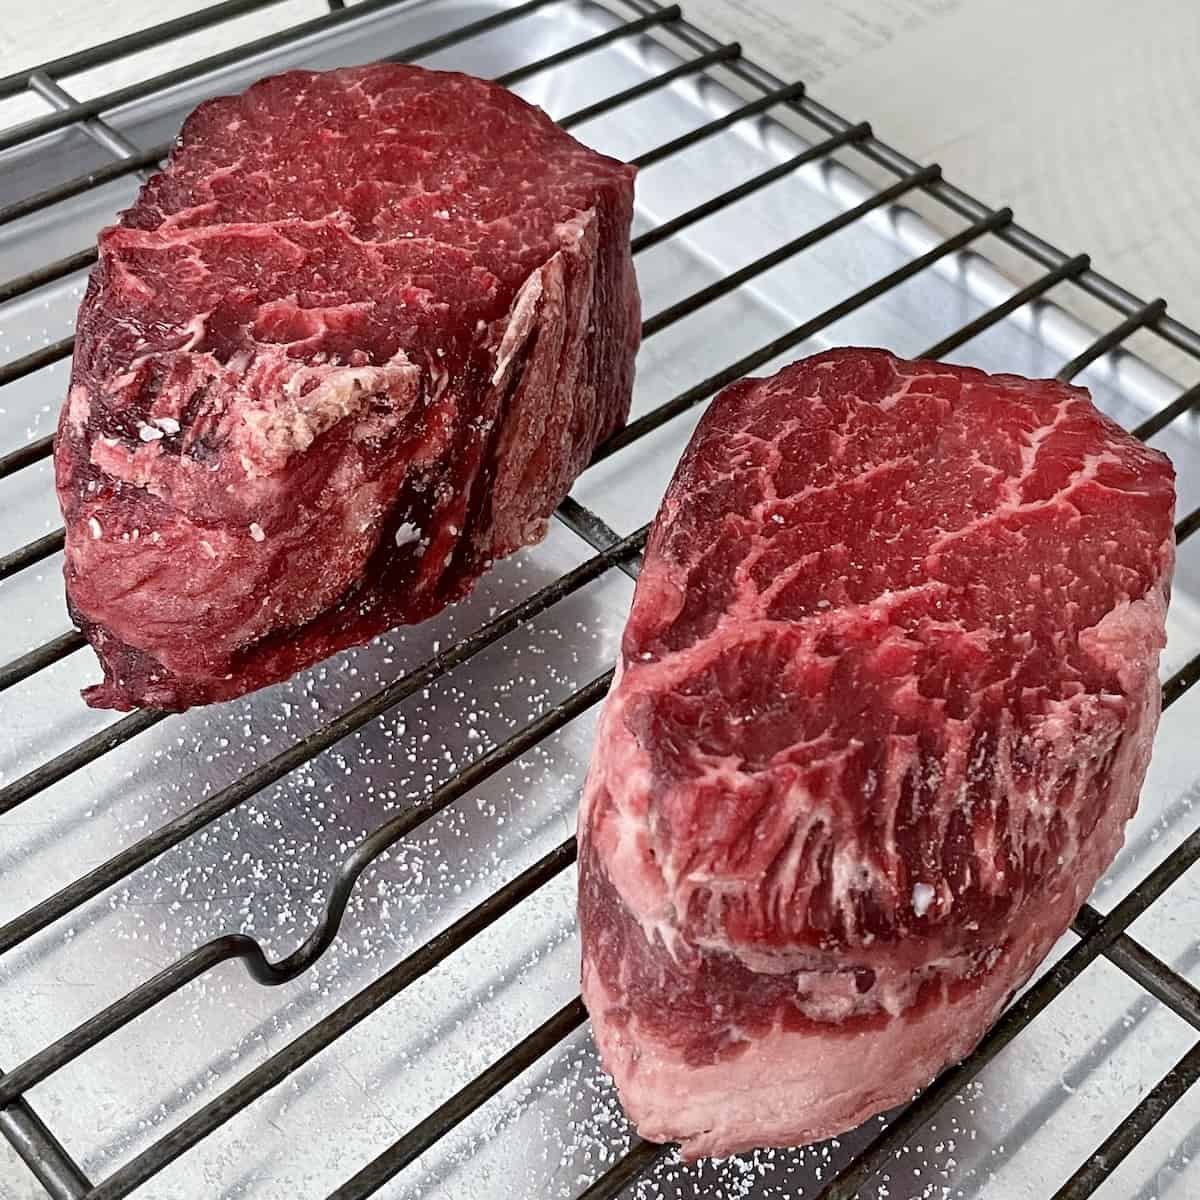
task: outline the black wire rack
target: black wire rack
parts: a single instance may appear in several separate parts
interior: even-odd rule
[[[1010,210],[987,207],[942,178],[938,166],[918,164],[876,138],[868,124],[847,122],[811,97],[801,83],[786,84],[744,59],[738,44],[719,44],[682,18],[679,8],[640,0],[612,0],[608,7],[620,20],[605,32],[498,77],[511,85],[624,38],[668,34],[685,55],[679,65],[559,119],[569,129],[683,78],[721,67],[750,95],[729,112],[640,155],[642,167],[662,161],[746,119],[767,112],[791,112],[819,131],[819,140],[801,152],[638,236],[632,247],[637,255],[776,181],[843,150],[895,177],[871,197],[645,320],[647,339],[775,266],[902,197],[922,195],[968,224],[927,251],[642,415],[597,449],[596,462],[615,454],[836,322],[990,233],[1040,272],[1028,285],[926,349],[927,356],[942,357],[1065,282],[1114,312],[1116,323],[1057,373],[1067,381],[1139,332],[1150,333],[1200,362],[1200,335],[1168,315],[1162,299],[1146,303],[1092,269],[1087,255],[1069,257],[1016,223]],[[0,1130],[50,1195],[58,1200],[113,1200],[133,1192],[573,864],[575,843],[569,838],[196,1110],[102,1181],[89,1180],[25,1098],[35,1086],[223,961],[239,958],[259,985],[283,984],[308,970],[335,940],[357,879],[382,853],[603,699],[613,674],[606,670],[365,837],[344,859],[318,926],[292,954],[272,962],[256,939],[239,932],[207,941],[0,1077]],[[594,555],[242,776],[0,926],[2,957],[552,607],[613,570],[636,576],[646,528],[621,538],[595,513],[568,498],[555,515],[595,551]],[[112,181],[156,167],[170,146],[136,147],[105,119],[105,114],[263,52],[283,48],[374,12],[405,7],[405,0],[366,0],[349,8],[334,0],[325,15],[87,101],[74,100],[58,80],[265,7],[275,0],[227,0],[197,12],[0,79],[0,100],[30,91],[54,111],[0,132],[0,151],[55,131],[78,127],[113,158],[112,163],[0,207],[0,225],[41,213]],[[1199,1032],[1200,991],[1125,932],[1200,856],[1200,830],[1196,830],[1105,915],[1086,905],[1073,923],[1078,942],[1010,1006],[971,1057],[942,1075],[826,1182],[817,1200],[851,1200],[921,1128],[1101,955]],[[587,1015],[576,997],[336,1190],[340,1200],[371,1195],[582,1025]],[[1090,1196],[1200,1075],[1198,1040],[1053,1195],[1068,1200]],[[7,813],[170,717],[145,710],[122,718],[0,788],[0,814]],[[412,61],[450,48],[555,2],[527,0],[388,56]],[[671,1149],[638,1141],[580,1194],[588,1200],[616,1197]],[[83,647],[83,639],[71,630],[0,666],[0,692],[14,687]],[[95,248],[84,248],[0,284],[0,303],[19,299],[93,264]],[[71,356],[71,337],[0,364],[1,387]],[[0,580],[16,575],[63,548],[59,529],[0,557]],[[1200,405],[1199,383],[1136,426],[1134,434],[1148,439]],[[45,436],[0,457],[0,480],[50,456],[53,440]],[[1199,654],[1164,683],[1164,707],[1175,705],[1200,675]],[[1200,508],[1182,515],[1175,533],[1181,544],[1200,527]]]

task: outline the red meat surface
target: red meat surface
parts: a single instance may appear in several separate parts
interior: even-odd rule
[[[57,486],[66,524],[66,583],[71,612],[100,657],[105,682],[84,693],[93,706],[179,708],[245,694],[401,623],[420,621],[464,595],[490,562],[536,540],[597,442],[620,426],[628,410],[640,309],[629,249],[634,169],[581,146],[541,112],[500,87],[463,75],[381,64],[326,72],[289,72],[201,106],[188,118],[166,169],[149,181],[116,227],[105,229],[79,316],[72,380],[56,443]]]
[[[682,1142],[687,1157],[820,1140],[902,1101],[971,1049],[1061,934],[1119,848],[1144,775],[1161,703],[1157,672],[1173,558],[1171,465],[1099,413],[1082,388],[853,349],[831,351],[726,389],[703,417],[667,491],[649,542],[579,817],[583,989],[600,1052],[642,1136]]]

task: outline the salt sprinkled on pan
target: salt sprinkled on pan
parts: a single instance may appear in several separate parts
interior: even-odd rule
[[[915,914],[918,918],[924,917],[928,911],[934,898],[934,889],[926,883],[919,882],[913,886],[912,897],[912,907]]]
[[[252,522],[249,526],[249,533],[253,540],[260,542],[264,540],[266,535],[260,525],[256,522]]]
[[[399,526],[394,536],[394,540],[397,547],[402,547],[411,543],[419,540],[421,536],[420,531],[414,524],[406,521]]]

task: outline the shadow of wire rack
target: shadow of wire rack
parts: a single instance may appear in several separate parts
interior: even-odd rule
[[[1199,384],[1182,389],[1141,357],[1160,342],[1187,364],[1200,360],[1200,335],[1091,270],[1087,256],[1069,257],[819,103],[650,0],[486,2],[366,0],[122,88],[88,95],[90,73],[273,3],[229,1],[0,81],[0,102],[40,97],[43,113],[0,129],[0,500],[6,516],[0,568],[7,620],[0,649],[0,1062],[0,1131],[33,1174],[0,1157],[0,1195],[115,1198],[217,1196],[810,1196],[1188,1196],[1187,1164],[1200,1148],[1200,969],[1193,932],[1200,839],[1190,807],[1200,796],[1194,681],[1200,673]],[[683,1167],[669,1150],[633,1138],[595,1061],[575,987],[571,824],[595,707],[605,691],[648,518],[703,403],[730,380],[835,342],[859,342],[1086,382],[1103,408],[1173,455],[1180,475],[1179,555],[1159,749],[1126,849],[1047,966],[972,1054],[905,1108],[820,1147]],[[194,103],[290,65],[330,66],[384,56],[488,74],[517,89],[591,144],[641,164],[634,245],[647,315],[632,424],[600,449],[541,547],[497,567],[462,606],[240,702],[181,716],[92,714],[74,698],[95,668],[62,611],[49,442],[71,355],[70,330],[98,226],[125,205]]]

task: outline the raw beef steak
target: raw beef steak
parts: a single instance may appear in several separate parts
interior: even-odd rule
[[[681,1141],[687,1157],[820,1140],[899,1102],[970,1050],[1059,936],[1119,848],[1142,781],[1161,704],[1157,673],[1173,554],[1173,469],[1098,412],[1081,388],[853,349],[830,351],[723,391],[702,420],[668,490],[651,535],[579,818],[583,988],[600,1053],[643,1137]]]
[[[84,693],[94,707],[181,709],[259,688],[397,624],[422,620],[463,595],[491,561],[535,540],[597,443],[626,418],[639,331],[639,305],[629,246],[634,169],[574,142],[539,110],[497,86],[464,75],[384,64],[321,73],[293,71],[200,106],[188,119],[167,168],[148,182],[119,225],[105,230],[79,316],[72,382],[56,445],[57,485],[66,521],[66,582],[72,614],[99,654],[106,681]]]

